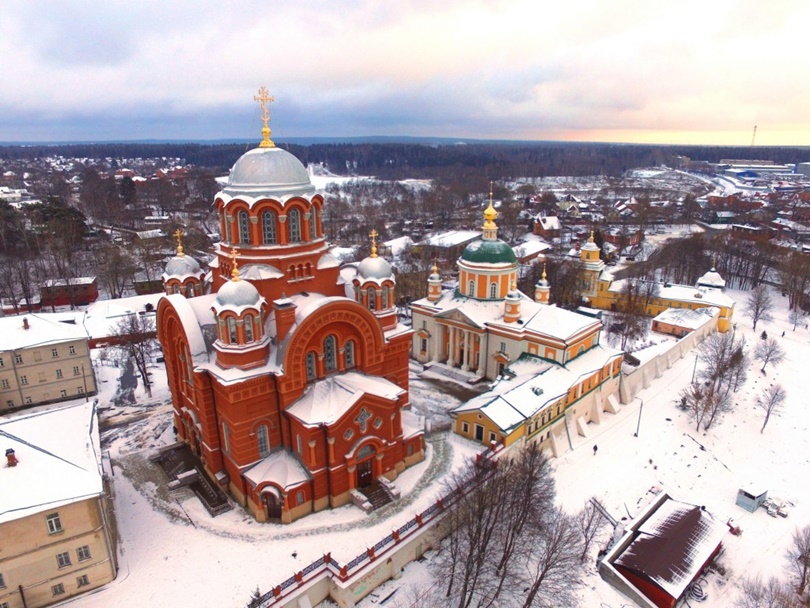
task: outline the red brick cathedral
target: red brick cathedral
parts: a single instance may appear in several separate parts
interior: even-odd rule
[[[199,454],[207,471],[259,520],[289,522],[309,513],[348,503],[352,489],[365,487],[381,476],[392,480],[408,466],[424,459],[424,436],[416,416],[408,412],[408,359],[413,331],[397,323],[395,311],[395,279],[389,262],[373,253],[357,265],[342,265],[329,253],[322,226],[323,197],[316,192],[301,161],[272,143],[265,110],[261,146],[244,154],[232,168],[226,187],[214,197],[223,240],[218,246],[209,278],[179,244],[177,254],[167,265],[163,280],[167,295],[158,307],[158,337],[163,347],[178,437]],[[259,96],[263,109],[269,100],[263,88]]]

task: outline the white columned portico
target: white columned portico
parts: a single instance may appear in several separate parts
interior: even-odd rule
[[[487,367],[489,363],[488,348],[488,332],[484,331],[480,338],[479,347],[479,363],[477,373],[477,377],[484,377],[487,372]]]
[[[449,330],[449,354],[447,363],[449,367],[455,367],[456,347],[456,329],[452,326],[448,328]]]
[[[462,329],[462,338],[464,346],[464,353],[461,370],[465,372],[469,371],[470,349],[470,332]]]
[[[443,325],[437,324],[434,338],[433,351],[433,362],[436,363],[440,361],[442,353],[444,341],[443,338],[445,329]]]

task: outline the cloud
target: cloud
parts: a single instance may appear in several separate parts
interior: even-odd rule
[[[273,130],[286,136],[387,134],[523,138],[602,133],[716,132],[724,137],[759,124],[775,133],[809,133],[805,104],[810,92],[810,60],[803,25],[810,22],[810,9],[803,2],[775,1],[766,7],[748,0],[686,1],[666,4],[627,0],[611,3],[583,0],[552,4],[526,0],[429,2],[424,0],[334,2],[325,0],[279,3],[252,0],[235,5],[210,1],[113,3],[94,0],[78,3],[9,0],[8,18],[0,22],[0,55],[4,57],[0,96],[4,138],[35,139],[44,131],[51,134],[100,133],[114,138],[207,137],[247,137],[258,131],[257,110],[251,96],[264,83],[275,96]]]

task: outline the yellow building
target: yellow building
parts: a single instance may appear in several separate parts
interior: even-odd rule
[[[75,323],[74,317],[57,314],[42,313],[0,318],[0,334],[3,338],[0,348],[0,410],[37,405],[92,395],[97,392],[96,383],[88,346],[88,337],[83,325]]]
[[[498,381],[492,391],[461,406],[452,412],[455,432],[486,445],[494,443],[509,445],[520,438],[531,437],[546,443],[555,454],[564,448],[559,442],[570,432],[586,434],[585,425],[598,421],[604,411],[616,411],[621,351],[600,346],[602,322],[595,318],[549,305],[550,286],[544,274],[536,286],[533,300],[516,289],[519,263],[512,248],[497,237],[496,212],[491,204],[485,212],[481,240],[468,244],[458,260],[459,286],[454,290],[443,290],[437,268],[428,278],[428,297],[411,303],[414,332],[410,356],[432,372],[469,383]]]
[[[653,289],[648,290],[652,295],[647,298],[644,313],[650,317],[654,317],[671,308],[696,310],[708,307],[715,307],[719,308],[718,331],[725,332],[731,328],[735,305],[735,301],[723,292],[725,282],[713,268],[698,280],[696,286],[662,283],[655,285]],[[623,309],[626,296],[622,293],[623,281],[616,281],[599,256],[600,251],[591,232],[589,240],[581,249],[581,258],[584,269],[584,279],[583,298],[593,308],[616,311]]]
[[[83,403],[45,412],[33,412],[6,418],[0,425],[5,462],[0,468],[0,603],[3,608],[40,608],[99,587],[114,579],[117,572],[115,531],[110,521],[108,501],[101,469],[98,425],[94,403]]]

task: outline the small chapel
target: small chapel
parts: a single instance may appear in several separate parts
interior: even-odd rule
[[[214,197],[222,238],[207,276],[198,262],[184,252],[179,237],[176,255],[169,261],[162,278],[166,295],[158,306],[157,334],[164,353],[178,439],[191,447],[210,476],[259,521],[290,522],[313,512],[349,503],[352,491],[365,489],[384,478],[392,482],[407,467],[424,459],[424,424],[409,409],[408,370],[412,331],[398,322],[394,306],[396,282],[391,265],[377,253],[375,231],[371,231],[371,255],[357,264],[342,265],[329,251],[322,225],[324,198],[315,189],[302,162],[270,140],[268,103],[273,100],[263,86],[255,100],[262,106],[263,138],[259,146],[245,153],[232,167],[224,189]]]

